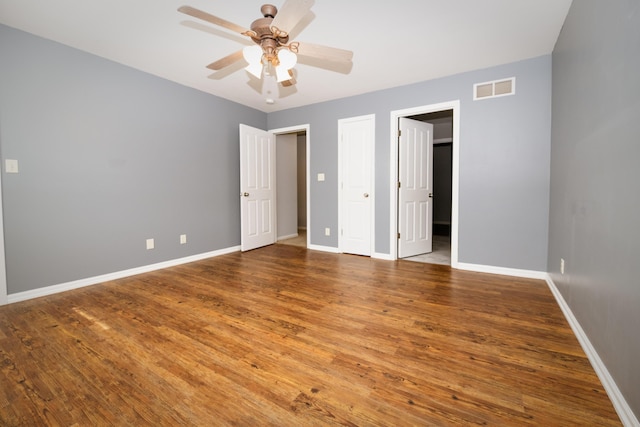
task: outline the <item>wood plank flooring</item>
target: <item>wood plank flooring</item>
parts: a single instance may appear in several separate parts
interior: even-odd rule
[[[119,425],[123,426],[228,425],[242,426],[399,425],[621,425],[610,401],[544,281],[458,271],[446,266],[402,261],[394,262],[311,251],[293,246],[276,245],[244,253],[236,253],[28,301],[0,306],[0,426],[82,426]]]

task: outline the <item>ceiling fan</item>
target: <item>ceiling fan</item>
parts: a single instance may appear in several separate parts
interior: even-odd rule
[[[289,33],[310,11],[315,0],[286,0],[279,11],[274,5],[264,4],[261,8],[262,18],[256,19],[248,29],[190,6],[181,6],[178,11],[191,16],[225,28],[248,37],[256,44],[247,47],[222,58],[208,65],[207,68],[217,71],[230,66],[244,59],[249,64],[245,69],[259,79],[265,74],[271,74],[275,71],[278,82],[283,86],[290,86],[296,83],[292,69],[296,65],[298,57],[307,58],[310,65],[325,64],[334,64],[336,72],[344,69],[347,73],[351,70],[353,53],[351,51],[303,42],[289,42]]]

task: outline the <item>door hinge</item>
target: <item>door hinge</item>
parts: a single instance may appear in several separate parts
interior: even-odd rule
[[[398,137],[401,137],[401,131],[402,130],[398,129]]]
[[[398,188],[401,188],[401,182],[398,182]]]
[[[401,235],[398,231],[397,236],[397,238],[400,239]]]

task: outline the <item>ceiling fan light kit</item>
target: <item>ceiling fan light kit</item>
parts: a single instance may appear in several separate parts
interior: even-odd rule
[[[353,53],[346,50],[301,42],[295,42],[289,43],[289,32],[310,12],[315,0],[286,0],[280,11],[273,5],[267,3],[261,7],[263,17],[255,20],[248,29],[189,6],[181,6],[178,11],[194,17],[225,28],[251,38],[255,45],[246,47],[208,65],[207,68],[217,71],[227,67],[243,59],[248,63],[244,70],[259,79],[274,72],[278,83],[284,87],[293,86],[296,82],[294,78],[293,70],[298,62],[298,55],[303,55],[308,58],[337,64],[348,65],[347,69],[350,69]]]
[[[243,56],[248,65],[245,70],[260,80],[265,68],[274,67],[276,74],[279,83],[292,79],[288,71],[294,68],[297,62],[297,55],[288,49],[284,48],[279,49],[275,53],[268,56],[264,53],[262,48],[257,45],[245,47],[243,50]]]

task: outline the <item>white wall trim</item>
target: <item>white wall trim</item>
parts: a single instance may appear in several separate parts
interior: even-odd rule
[[[308,249],[313,250],[332,253],[339,254],[341,253],[339,249],[339,248],[332,247],[319,245],[308,245]]]
[[[476,272],[496,274],[525,278],[538,279],[545,280],[547,277],[547,273],[542,271],[526,270],[502,267],[465,263],[458,263],[457,267],[458,269]]]
[[[1,176],[4,168],[0,167],[0,306],[8,303],[8,292],[6,270],[5,248],[4,237],[3,212],[2,201],[2,180]]]
[[[398,171],[398,138],[397,134],[399,118],[446,110],[453,110],[452,157],[452,199],[451,242],[451,268],[458,268],[458,238],[459,194],[459,167],[460,137],[460,99],[446,102],[416,107],[400,110],[391,111],[390,116],[390,212],[390,256],[392,260],[397,260],[397,241],[398,225],[397,216],[398,200],[397,193]]]
[[[175,266],[240,251],[240,245],[232,247],[182,258],[176,259],[154,264],[143,266],[121,271],[60,284],[45,287],[9,295],[8,302],[12,303],[49,295],[80,288],[122,278]]]
[[[390,254],[386,254],[382,253],[374,252],[371,257],[372,258],[390,261],[392,261],[394,260],[391,256]]]
[[[289,239],[294,238],[299,236],[298,232],[293,234],[286,235],[282,236],[278,236],[277,239],[277,241],[280,241]]]
[[[547,273],[545,279],[560,308],[587,356],[591,364],[600,380],[624,426],[640,426],[640,422],[631,409],[602,360],[591,343],[587,335],[575,317],[566,301],[551,278]]]

